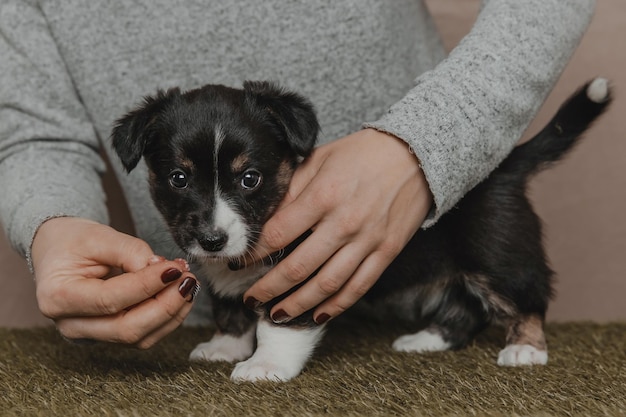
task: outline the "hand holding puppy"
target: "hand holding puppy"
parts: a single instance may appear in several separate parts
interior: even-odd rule
[[[286,246],[310,228],[314,231],[299,247],[250,288],[244,295],[247,306],[267,302],[305,280],[319,268],[319,273],[303,286],[272,309],[272,319],[277,322],[284,322],[318,305],[313,315],[318,324],[337,316],[358,301],[372,286],[422,224],[432,205],[432,196],[418,162],[405,143],[393,136],[370,129],[365,129],[316,149],[313,153],[296,171],[285,199],[273,217],[265,224],[257,253],[272,253]]]
[[[89,339],[128,344],[144,349],[149,348],[180,325],[191,309],[193,299],[199,288],[196,280],[184,260],[168,261],[154,255],[149,246],[141,240],[119,232],[110,227],[81,218],[62,217],[50,219],[41,225],[33,241],[32,255],[37,291],[37,300],[42,313],[53,320],[62,335],[69,339]],[[117,269],[122,270],[121,274],[107,278]]]

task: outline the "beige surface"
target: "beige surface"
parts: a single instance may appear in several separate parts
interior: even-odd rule
[[[588,79],[600,75],[611,78],[617,97],[609,113],[589,132],[588,137],[564,162],[537,177],[531,184],[531,195],[544,222],[548,254],[553,268],[558,273],[557,296],[550,308],[549,319],[556,321],[571,320],[593,320],[597,321],[626,320],[626,303],[622,300],[626,294],[626,224],[621,215],[626,212],[626,175],[621,171],[626,161],[626,145],[624,123],[626,116],[626,47],[626,3],[622,0],[599,0],[596,16],[578,51],[526,136],[529,136],[545,123],[561,102],[572,90]],[[0,276],[0,326],[26,326],[48,323],[37,311],[34,293],[34,285],[23,260],[10,250],[3,237],[0,241],[0,263],[3,267]],[[477,9],[477,1],[459,0],[430,0],[429,4],[435,15],[448,47],[452,47],[470,28]],[[110,205],[114,225],[127,230],[129,226],[128,218],[113,181],[108,177],[105,182],[111,191]]]

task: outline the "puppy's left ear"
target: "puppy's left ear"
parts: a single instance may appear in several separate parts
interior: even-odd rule
[[[165,106],[171,102],[173,98],[180,95],[179,89],[175,88],[167,91],[168,92],[160,91],[154,96],[144,98],[144,103],[115,122],[111,137],[112,141],[112,146],[120,158],[125,169],[128,173],[134,169],[145,152],[146,147],[149,143],[153,133],[153,125]]]
[[[305,98],[295,93],[286,90],[273,83],[264,81],[245,81],[243,85],[246,100],[254,111],[267,112],[270,119],[279,129],[292,149],[299,155],[305,157],[311,153],[315,144],[320,128],[313,105]]]

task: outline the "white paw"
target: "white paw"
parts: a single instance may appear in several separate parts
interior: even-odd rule
[[[231,375],[231,380],[238,382],[249,381],[249,382],[266,381],[285,382],[297,376],[302,371],[302,366],[290,366],[287,364],[280,364],[280,358],[261,358],[254,356],[247,360],[238,363],[235,367]]]
[[[231,335],[216,334],[209,342],[198,344],[190,354],[189,359],[192,361],[207,361],[211,362],[222,361],[231,362],[240,361],[248,358],[253,354],[254,340],[254,328],[253,328],[239,338]]]
[[[402,352],[425,352],[444,351],[451,347],[449,343],[445,342],[439,334],[431,332],[427,330],[423,330],[415,334],[404,335],[395,340],[392,346],[394,350]]]
[[[255,382],[264,380],[275,381],[287,381],[299,375],[323,334],[323,326],[307,329],[283,327],[262,320],[258,323],[257,330],[258,347],[251,358],[236,365],[231,375],[231,379],[238,382],[245,381]]]
[[[501,366],[511,366],[534,365],[545,365],[548,360],[548,354],[546,350],[540,350],[530,345],[513,345],[505,346],[505,348],[499,352],[497,364]]]
[[[608,80],[603,78],[595,78],[589,85],[586,92],[589,99],[596,103],[601,103],[608,99],[609,93],[609,89]]]

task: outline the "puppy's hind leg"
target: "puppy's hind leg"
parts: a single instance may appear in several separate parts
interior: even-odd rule
[[[523,315],[511,320],[508,325],[506,341],[506,347],[499,354],[497,363],[501,366],[540,365],[545,365],[548,360],[547,346],[543,329],[543,318],[538,314],[531,314],[527,315]]]
[[[461,349],[466,346],[476,334],[486,327],[488,321],[480,301],[470,294],[461,286],[453,286],[436,295],[431,294],[431,299],[427,300],[424,318],[430,321],[430,325],[425,329],[413,334],[404,335],[395,340],[392,346],[394,350],[404,352],[415,352],[419,353]]]
[[[432,325],[431,326],[414,334],[403,335],[395,340],[392,345],[393,349],[400,352],[414,352],[418,353],[444,351],[449,349],[452,345],[450,342],[444,339],[442,329],[436,326]]]

